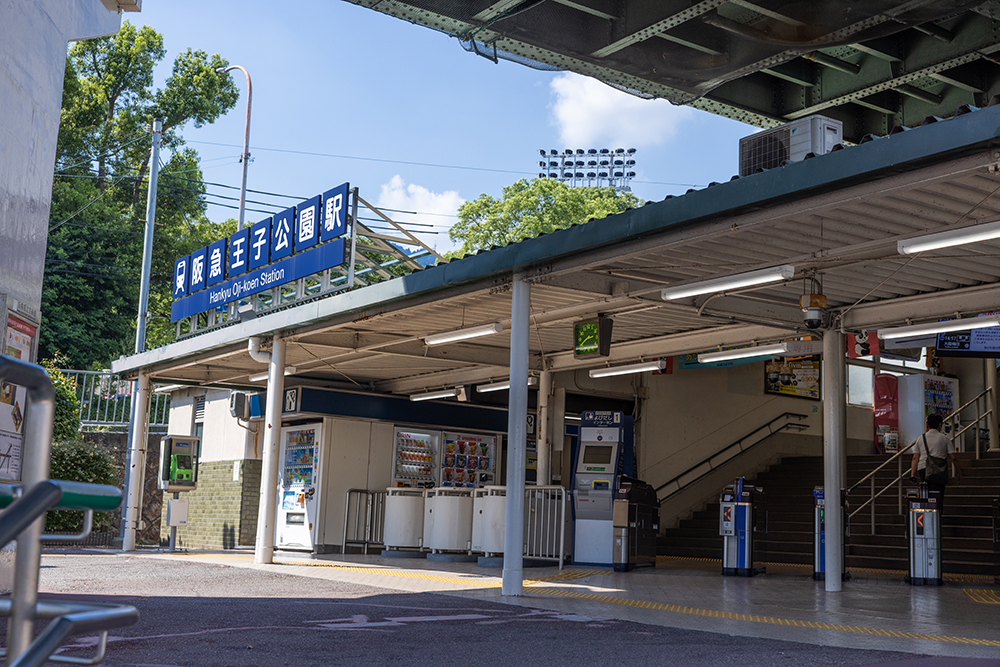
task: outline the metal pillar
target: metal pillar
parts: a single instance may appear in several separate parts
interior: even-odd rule
[[[528,350],[530,310],[530,285],[522,279],[520,275],[513,276],[510,351],[510,382],[508,416],[508,442],[505,511],[504,560],[502,579],[502,596],[521,596],[523,589],[524,508],[526,455],[526,431],[528,392]]]
[[[238,230],[245,228],[245,207],[248,163],[250,159],[249,144],[251,112],[252,96],[252,87],[250,75],[244,67],[235,65],[222,69],[224,73],[237,69],[244,73],[247,84],[247,100],[244,145],[244,151],[241,157],[242,167],[242,179],[239,206]]]
[[[154,231],[159,163],[159,153],[162,125],[161,119],[154,119],[153,124],[152,143],[150,159],[150,168],[147,201],[140,292],[135,350],[136,354],[143,352],[145,347],[151,267],[154,238]]]
[[[989,451],[995,451],[1000,450],[1000,433],[998,433],[997,407],[998,403],[998,382],[996,360],[991,358],[987,358],[983,360],[985,377],[985,386],[990,390],[988,403],[986,408],[989,412],[987,419],[987,424],[989,431]]]
[[[280,437],[286,344],[279,333],[274,333],[269,365],[262,467],[259,508],[254,558],[254,562],[258,564],[272,563],[273,559],[274,541],[274,528],[279,460],[278,460]]]
[[[842,580],[840,574],[843,570],[844,551],[842,526],[844,518],[839,498],[840,491],[845,485],[846,457],[846,351],[845,336],[835,329],[827,329],[823,339],[824,468],[824,486],[828,500],[825,507],[826,532],[825,547],[825,589],[829,592],[842,591]]]
[[[24,415],[22,449],[21,480],[24,494],[28,492],[38,483],[48,479],[55,405],[54,389],[45,371],[41,367],[0,357],[0,376],[11,383],[27,387],[28,395]],[[44,525],[44,514],[18,535],[11,600],[11,613],[7,629],[6,665],[10,664],[26,650],[32,641],[38,589],[41,551],[40,538]]]
[[[539,379],[538,402],[538,409],[536,429],[537,433],[536,443],[537,461],[536,484],[540,486],[551,484],[551,457],[553,437],[550,403],[553,382],[552,371],[542,371]]]
[[[125,510],[125,531],[123,537],[123,551],[134,551],[136,546],[136,533],[140,519],[140,509],[144,480],[146,444],[146,432],[148,420],[148,404],[150,389],[150,379],[148,373],[140,373],[135,384],[133,402],[136,406],[129,448],[130,454],[128,475],[128,491]]]

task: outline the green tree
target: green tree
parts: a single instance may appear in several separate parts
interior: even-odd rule
[[[641,201],[629,192],[618,191],[613,188],[583,187],[574,188],[560,181],[548,179],[522,179],[504,188],[500,199],[484,194],[461,205],[458,212],[459,220],[449,231],[451,239],[462,244],[456,254],[460,255],[511,243],[617,213],[640,205]]]
[[[159,319],[169,314],[169,291],[174,259],[215,240],[219,227],[205,219],[205,191],[197,152],[184,146],[181,132],[189,121],[196,127],[212,122],[235,105],[240,93],[229,75],[216,71],[228,65],[223,57],[189,49],[178,55],[163,88],[154,89],[154,68],[165,55],[162,36],[148,26],[136,27],[126,21],[115,36],[79,42],[71,47],[67,61],[43,296],[39,354],[49,357],[59,348],[75,368],[105,367],[113,359],[132,350],[134,343],[149,165],[150,128],[154,117],[163,119],[162,156],[169,156],[160,171],[150,299],[152,319],[148,328],[147,347],[171,341],[173,329]]]
[[[57,352],[52,358],[42,360],[41,365],[46,369],[55,389],[55,409],[53,429],[53,443],[72,443],[78,441],[81,421],[80,416],[80,404],[77,394],[76,382],[68,376],[60,372],[59,368],[65,368],[67,360],[65,356]]]

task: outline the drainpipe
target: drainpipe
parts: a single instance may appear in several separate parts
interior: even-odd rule
[[[270,353],[264,352],[261,351],[261,337],[254,336],[249,338],[248,343],[248,353],[251,358],[259,363],[268,364],[270,363],[271,357]]]

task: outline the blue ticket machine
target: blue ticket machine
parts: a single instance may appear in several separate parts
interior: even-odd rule
[[[826,528],[826,500],[823,486],[816,486],[813,491],[814,501],[814,565],[813,580],[825,580],[826,567],[825,554]],[[841,498],[842,520],[846,527],[846,494],[842,489]],[[850,577],[846,572],[846,558],[842,558],[843,570],[841,574],[842,580],[846,580]],[[846,555],[846,537],[850,535],[848,529],[843,530],[844,538],[841,543]]]
[[[614,541],[613,504],[619,475],[633,476],[634,469],[633,418],[617,411],[584,411],[581,416],[580,433],[573,484],[574,531],[573,562],[613,566]]]
[[[755,532],[764,532],[766,528],[766,518],[760,505],[763,498],[763,489],[747,483],[741,476],[732,484],[726,486],[720,496],[720,534],[724,539],[722,575],[750,577],[765,570],[754,568],[755,548]]]

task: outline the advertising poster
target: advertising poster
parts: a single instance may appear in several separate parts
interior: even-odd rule
[[[798,397],[816,400],[820,400],[821,366],[821,357],[817,355],[803,358],[779,358],[765,363],[765,393]]]
[[[23,435],[23,426],[27,392],[25,388],[6,382],[0,381],[0,481],[19,481]],[[3,351],[5,355],[19,360],[32,361],[32,346],[37,328],[13,315],[8,315]]]

